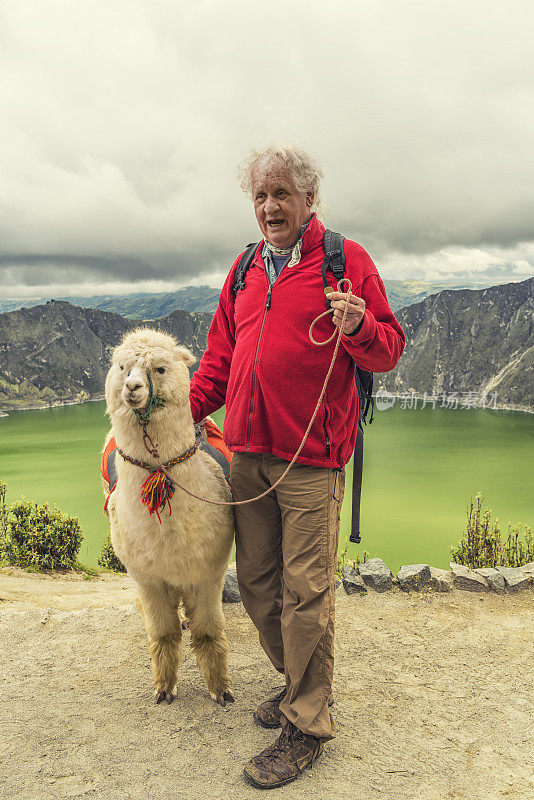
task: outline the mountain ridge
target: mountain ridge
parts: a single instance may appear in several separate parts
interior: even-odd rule
[[[534,277],[523,281],[479,289],[445,289],[395,313],[406,334],[406,348],[395,370],[375,375],[375,387],[397,394],[414,393],[419,395],[457,392],[498,393],[500,406],[534,410]],[[36,408],[101,398],[111,351],[125,333],[144,323],[175,335],[199,359],[204,351],[212,313],[176,310],[164,317],[146,320],[131,320],[108,311],[82,308],[64,301],[50,301],[43,305],[0,314],[0,412],[25,408]]]
[[[159,318],[177,309],[199,312],[214,313],[217,305],[220,289],[204,285],[184,287],[173,292],[161,293],[133,293],[125,295],[96,295],[89,297],[59,297],[55,301],[64,301],[80,307],[101,309],[119,314],[128,318],[145,320]],[[394,312],[407,305],[418,302],[430,295],[445,289],[457,290],[467,288],[480,289],[492,284],[486,283],[477,284],[466,282],[405,280],[387,279],[384,282],[390,305]],[[46,303],[50,298],[0,299],[0,313],[4,313]]]

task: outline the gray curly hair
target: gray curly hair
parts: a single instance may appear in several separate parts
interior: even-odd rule
[[[276,168],[285,167],[290,172],[297,190],[304,192],[314,190],[314,202],[311,210],[322,213],[321,183],[323,173],[317,158],[300,146],[282,143],[274,143],[261,150],[253,148],[238,168],[238,178],[242,189],[246,195],[252,198],[252,186],[253,176],[260,181]]]

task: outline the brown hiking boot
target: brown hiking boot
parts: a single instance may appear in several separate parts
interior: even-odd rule
[[[280,693],[273,698],[263,702],[258,706],[254,712],[253,717],[256,723],[266,728],[273,728],[280,727],[282,714],[279,709],[279,704],[284,698],[287,692],[285,687]],[[328,705],[332,706],[334,701],[332,693],[328,701]]]
[[[265,701],[258,706],[254,712],[253,717],[256,723],[266,728],[273,728],[280,727],[280,719],[281,713],[279,709],[279,705],[282,699],[286,696],[287,691],[285,687],[280,693],[271,699]]]
[[[320,739],[304,733],[281,715],[282,732],[274,743],[249,761],[244,768],[244,776],[247,781],[258,788],[266,789],[279,787],[292,781],[299,777],[305,767],[310,766],[323,753],[324,742]]]

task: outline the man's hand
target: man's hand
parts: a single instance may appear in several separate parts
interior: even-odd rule
[[[364,315],[366,304],[363,299],[352,294],[350,298],[349,307],[342,332],[346,334],[351,334],[357,327]],[[340,327],[344,312],[347,305],[347,293],[337,291],[333,291],[328,294],[331,304],[331,308],[334,309],[332,317],[333,324]]]

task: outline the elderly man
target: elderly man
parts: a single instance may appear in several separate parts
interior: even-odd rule
[[[389,371],[396,365],[405,345],[405,335],[388,305],[384,284],[366,250],[351,240],[344,240],[345,274],[352,282],[352,294],[335,363],[321,407],[297,461],[279,486],[259,501],[235,507],[237,576],[244,605],[259,633],[260,643],[275,668],[286,678],[284,690],[255,709],[254,718],[261,726],[283,729],[275,742],[245,765],[245,778],[259,788],[272,788],[292,781],[322,753],[324,742],[335,737],[335,724],[329,709],[332,701],[335,582],[341,502],[343,498],[345,469],[354,449],[358,418],[358,396],[354,379],[354,365],[375,372]],[[230,477],[234,501],[256,497],[277,482],[297,450],[314,411],[332,357],[335,341],[321,348],[314,345],[307,334],[312,321],[326,309],[322,275],[324,227],[317,217],[321,172],[315,160],[301,148],[272,146],[260,152],[253,151],[241,168],[242,187],[251,198],[262,237],[241,287],[233,286],[240,256],[236,259],[225,282],[207,339],[207,349],[191,382],[191,407],[195,423],[226,403],[224,438],[232,454]],[[322,318],[314,329],[314,339],[324,342],[341,323],[347,303],[347,292],[331,292],[333,315]],[[337,280],[330,274],[327,281],[335,288]]]

